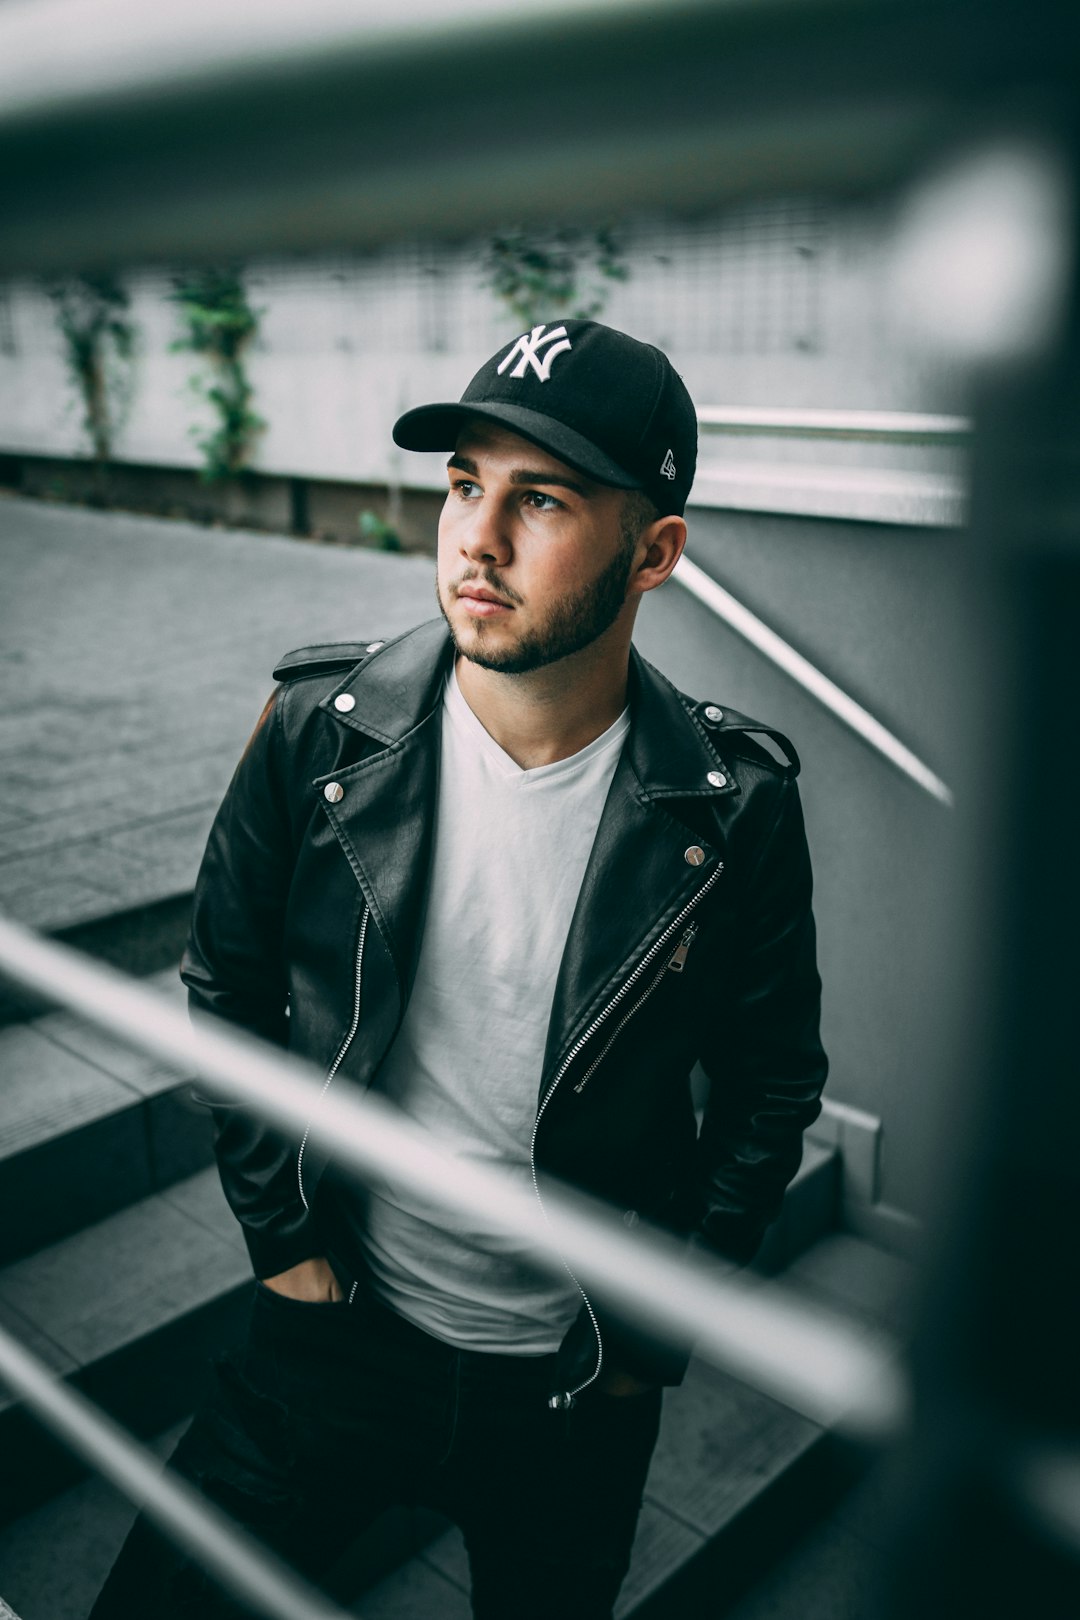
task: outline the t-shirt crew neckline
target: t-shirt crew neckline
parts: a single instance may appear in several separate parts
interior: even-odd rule
[[[455,666],[451,665],[445,688],[445,704],[452,723],[480,749],[502,776],[523,786],[545,783],[584,768],[609,750],[620,747],[630,728],[630,711],[628,705],[611,725],[588,745],[563,759],[541,766],[523,768],[503,749],[487,731],[465,699],[457,680]]]

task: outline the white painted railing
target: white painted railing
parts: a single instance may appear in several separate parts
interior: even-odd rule
[[[889,442],[945,443],[951,445],[968,441],[972,430],[970,418],[955,415],[869,410],[848,410],[736,407],[703,407],[697,410],[699,425],[706,430],[719,429],[727,432],[821,438],[847,438]]]
[[[949,808],[954,804],[952,790],[923,761],[862,706],[686,556],[681,557],[673,576],[679,583],[869,745],[917,785]]]
[[[956,527],[966,521],[967,453],[972,428],[968,418],[953,415],[887,411],[706,406],[699,409],[700,443],[697,475],[689,501],[694,506],[922,527]]]

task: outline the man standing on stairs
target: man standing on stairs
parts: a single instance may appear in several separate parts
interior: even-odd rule
[[[216,819],[201,870],[183,973],[195,1013],[222,1017],[321,1064],[329,1084],[378,1088],[463,1162],[495,1162],[537,1192],[554,1176],[742,1265],[751,1259],[796,1167],[824,1080],[809,864],[790,744],[773,732],[786,763],[753,740],[768,727],[677,692],[630,645],[638,603],[670,576],[686,541],[683,513],[696,459],[696,414],[683,383],[660,351],[596,323],[572,320],[526,333],[483,365],[458,402],[408,411],[393,430],[399,446],[448,452],[448,492],[438,531],[438,619],[390,642],[309,648],[288,656]],[[665,1384],[679,1383],[686,1357],[595,1307],[570,1275],[550,1276],[523,1248],[384,1184],[360,1189],[306,1142],[285,1140],[244,1108],[214,1105],[223,1188],[246,1236],[257,1282],[248,1343],[219,1363],[217,1391],[178,1446],[174,1464],[305,1573],[319,1581],[365,1523],[391,1502],[429,1503],[460,1523],[469,1551],[474,1614],[487,1620],[609,1617],[629,1558]],[[93,1616],[233,1615],[236,1610],[140,1522],[106,1585]],[[699,1061],[711,1084],[699,1133],[689,1083]]]

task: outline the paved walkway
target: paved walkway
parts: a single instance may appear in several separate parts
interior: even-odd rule
[[[432,561],[301,543],[294,540],[7,498],[0,505],[0,905],[18,920],[51,931],[190,891],[212,817],[242,747],[272,686],[271,669],[283,651],[311,641],[387,637],[434,613]]]

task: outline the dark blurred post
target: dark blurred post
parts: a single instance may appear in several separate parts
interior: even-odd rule
[[[939,1161],[945,1229],[930,1234],[931,1280],[915,1354],[917,1410],[914,1434],[901,1452],[900,1527],[886,1573],[884,1608],[888,1617],[1061,1620],[1080,1616],[1080,1489],[1070,1499],[1051,1475],[1055,1456],[1080,1457],[1080,1078],[1078,1072],[1080,881],[1080,753],[1077,670],[1080,628],[1080,307],[1077,283],[1077,140],[1074,128],[1053,143],[1067,171],[1072,215],[1070,287],[1064,318],[1043,352],[987,373],[978,386],[968,601],[987,629],[973,703],[966,801],[958,807],[970,916],[970,964],[954,963],[962,1008],[960,1096]],[[1056,1534],[1042,1511],[1044,1491],[1073,1522],[1072,1536]]]

